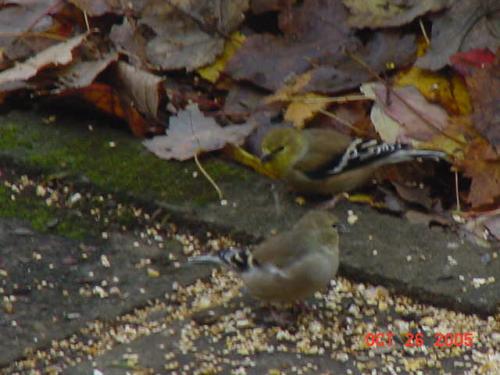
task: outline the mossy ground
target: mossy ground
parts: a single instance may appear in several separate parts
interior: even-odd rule
[[[0,186],[0,217],[6,217],[17,218],[28,221],[34,229],[44,233],[49,232],[59,234],[69,238],[78,239],[82,239],[86,236],[97,234],[97,226],[89,220],[76,212],[70,210],[47,206],[44,200],[38,197],[33,193],[25,193],[13,195],[10,189],[4,186]]]
[[[89,180],[93,185],[106,191],[126,191],[136,196],[165,201],[174,204],[182,204],[186,202],[197,205],[216,200],[217,194],[208,182],[198,173],[198,178],[193,178],[193,173],[199,171],[193,162],[181,162],[161,160],[147,151],[141,144],[139,140],[132,137],[126,130],[120,131],[104,126],[99,127],[95,126],[93,131],[89,130],[87,125],[81,121],[65,117],[47,125],[41,121],[39,115],[26,113],[13,112],[0,119],[0,155],[14,160],[18,158],[23,165],[50,173],[58,173],[73,177],[82,177]],[[233,181],[248,179],[251,173],[214,157],[202,159],[203,166],[213,178],[229,184]]]

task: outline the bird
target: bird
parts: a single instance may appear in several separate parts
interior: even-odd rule
[[[302,130],[289,127],[276,127],[271,129],[263,136],[261,144],[261,162],[275,173],[278,178],[284,180],[294,190],[301,193],[320,195],[333,195],[351,191],[361,187],[367,183],[378,168],[384,165],[392,164],[419,159],[442,159],[447,160],[447,155],[440,151],[420,149],[414,149],[410,145],[401,143],[387,143],[374,139],[366,140],[359,138],[354,138],[332,129],[318,128],[310,128]]]
[[[251,249],[230,248],[221,250],[214,254],[191,257],[188,262],[195,263],[212,263],[224,265],[239,274],[245,287],[251,295],[265,302],[274,303],[287,303],[300,302],[316,292],[326,288],[332,278],[336,275],[339,265],[339,239],[338,230],[339,220],[333,213],[323,210],[310,210],[289,230],[280,233],[265,240]]]

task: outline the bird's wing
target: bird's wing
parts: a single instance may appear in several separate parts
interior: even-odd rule
[[[397,144],[388,144],[375,139],[367,140],[366,141],[359,138],[355,138],[349,144],[342,155],[339,155],[336,159],[332,159],[328,165],[324,165],[323,168],[315,171],[310,171],[307,175],[312,178],[323,178],[328,176],[337,174],[358,168],[363,165],[377,163],[385,159],[399,150],[409,149],[408,145],[396,143]]]
[[[258,245],[252,250],[252,254],[258,264],[262,266],[270,265],[279,268],[285,267],[307,253],[314,245],[314,237],[309,233],[299,233],[300,231],[291,229],[293,230],[284,232],[270,238]]]
[[[375,139],[367,140],[363,140],[359,138],[355,138],[350,143],[343,154],[321,168],[314,171],[309,171],[305,174],[312,179],[319,179],[355,170],[366,165],[370,165],[372,169],[382,165],[398,163],[413,160],[418,158],[435,159],[447,159],[446,155],[441,151],[412,149],[411,145],[398,143],[386,143]]]
[[[330,129],[305,129],[302,133],[306,140],[307,147],[307,151],[303,158],[294,165],[294,168],[306,173],[324,169],[329,167],[333,161],[338,159],[351,142],[351,137]]]
[[[218,264],[226,266],[238,272],[243,272],[253,267],[258,265],[252,254],[248,249],[231,248],[227,248],[221,250],[214,254],[203,255],[199,256],[191,257],[187,260],[192,263],[204,264],[202,263]]]

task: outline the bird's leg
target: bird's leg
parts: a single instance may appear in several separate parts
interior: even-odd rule
[[[346,193],[339,193],[341,194],[336,194],[333,198],[319,205],[319,208],[325,210],[330,210],[334,209],[337,204],[342,200],[344,199],[348,199],[349,195]]]
[[[312,312],[313,310],[313,308],[304,301],[297,301],[292,307],[292,312],[296,315],[307,314]]]
[[[290,310],[289,306],[281,304],[267,304],[263,307],[264,313],[262,314],[263,318],[263,323],[268,324],[275,325],[288,328],[289,327],[296,322],[297,315],[293,305]]]

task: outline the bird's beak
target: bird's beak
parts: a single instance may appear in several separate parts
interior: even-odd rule
[[[260,158],[261,162],[265,163],[269,162],[280,152],[284,149],[283,147],[279,147],[267,153],[263,154]]]
[[[263,154],[260,158],[261,162],[266,163],[272,160],[272,159],[274,155],[273,153],[266,153],[268,154]]]

